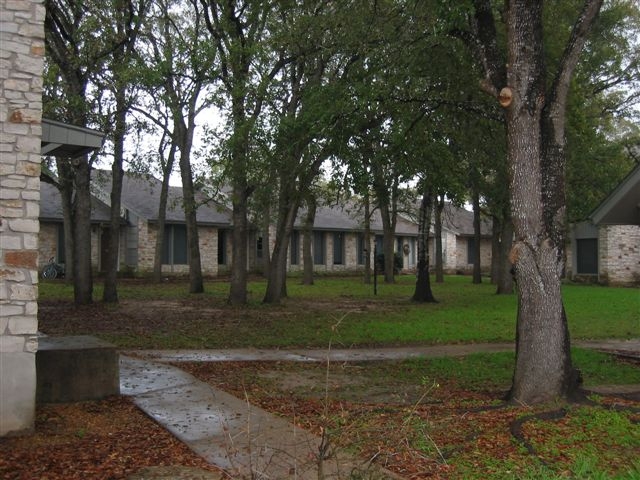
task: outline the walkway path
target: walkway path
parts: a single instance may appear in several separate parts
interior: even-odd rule
[[[196,379],[189,374],[173,366],[122,355],[120,360],[121,394],[132,396],[135,404],[206,460],[231,473],[234,478],[253,479],[277,479],[296,478],[301,480],[322,478],[331,479],[353,478],[349,474],[356,471],[369,472],[365,478],[377,479],[396,478],[390,472],[386,472],[359,460],[343,455],[329,455],[330,451],[325,451],[321,439],[283,419]],[[324,476],[317,474],[321,468]]]
[[[394,348],[311,350],[307,349],[281,350],[240,349],[230,350],[166,351],[147,351],[123,352],[120,362],[121,394],[130,395],[139,407],[210,463],[215,464],[241,478],[269,478],[328,479],[348,478],[353,471],[368,471],[366,478],[396,478],[392,473],[377,469],[365,462],[345,456],[320,455],[324,447],[321,439],[274,415],[198,380],[180,369],[162,362],[205,361],[298,361],[302,362],[387,360],[422,357],[461,356],[479,352],[511,351],[514,347],[513,343],[495,344],[469,344]],[[622,352],[640,358],[640,339],[624,341],[573,342],[577,346],[599,350]],[[318,477],[319,468],[325,476]]]
[[[514,350],[514,342],[507,343],[486,343],[379,348],[369,349],[290,349],[285,350],[273,349],[250,349],[198,350],[141,350],[129,352],[137,357],[165,362],[201,362],[224,361],[296,361],[305,362],[334,361],[362,361],[403,359],[421,357],[430,358],[448,356],[463,356],[475,353],[488,353]],[[612,340],[580,341],[572,342],[573,346],[603,351],[625,352],[632,356],[640,356],[640,338],[629,340]]]

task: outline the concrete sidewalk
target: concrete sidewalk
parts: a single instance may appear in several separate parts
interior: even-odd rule
[[[147,351],[123,352],[120,357],[120,385],[121,393],[132,397],[136,405],[209,462],[224,469],[235,478],[275,479],[362,478],[375,479],[400,478],[365,461],[342,455],[334,455],[330,447],[323,445],[322,439],[293,425],[295,419],[285,420],[198,380],[186,372],[162,362],[267,361],[334,362],[388,360],[423,357],[461,356],[479,352],[513,351],[514,343],[495,344],[469,344],[395,348],[314,350],[310,349],[280,350],[239,349],[232,350],[164,351]],[[640,359],[640,339],[574,342],[575,346],[610,352],[621,352]]]
[[[132,397],[136,405],[207,461],[224,469],[234,478],[269,479],[295,478],[305,480],[354,478],[353,473],[362,472],[357,478],[385,479],[398,477],[367,462],[333,452],[330,445],[324,445],[321,439],[287,421],[196,379],[189,374],[175,367],[156,362],[123,356],[120,361],[121,381],[121,393]]]
[[[480,343],[378,348],[362,349],[358,348],[346,349],[335,348],[329,349],[254,349],[250,348],[238,349],[204,350],[141,350],[122,352],[140,358],[165,362],[203,362],[226,361],[296,361],[300,362],[353,361],[399,360],[413,358],[429,358],[451,356],[463,356],[475,353],[489,353],[515,350],[515,345],[512,341],[508,343]],[[572,346],[607,352],[623,353],[640,358],[640,339],[620,340],[605,340],[583,341],[572,342]]]

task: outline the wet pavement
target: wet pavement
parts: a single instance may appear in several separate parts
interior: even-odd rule
[[[377,469],[365,461],[343,455],[330,455],[321,439],[285,420],[201,381],[176,367],[163,362],[264,361],[296,361],[303,362],[395,360],[420,357],[464,356],[472,353],[485,352],[513,351],[514,343],[470,344],[394,348],[313,350],[309,349],[277,350],[244,349],[226,350],[152,350],[122,352],[120,359],[120,385],[121,393],[132,397],[135,404],[206,460],[222,468],[235,478],[270,479],[327,479],[352,478],[359,472],[367,474],[356,478],[369,478],[373,479],[396,478],[392,473]],[[574,346],[617,353],[640,358],[640,339],[572,342]],[[171,478],[151,475],[142,478]],[[640,390],[640,386],[631,386],[626,389]]]
[[[357,348],[347,349],[251,349],[199,350],[141,350],[122,352],[140,358],[165,362],[204,362],[227,361],[296,361],[300,362],[353,361],[397,360],[413,358],[429,358],[449,356],[463,356],[475,353],[489,353],[507,351],[513,351],[515,347],[513,342],[507,343],[481,343],[459,344],[361,349]],[[631,356],[636,356],[640,358],[640,339],[620,340],[607,340],[579,341],[572,342],[572,346],[608,352],[626,353]]]
[[[331,455],[323,447],[322,439],[296,426],[292,423],[196,379],[189,374],[173,366],[122,355],[120,363],[121,375],[121,393],[132,397],[136,405],[207,461],[224,469],[234,478],[271,479],[297,478],[302,480],[323,478],[330,479],[349,478],[356,470],[367,474],[366,478],[378,479],[395,478],[391,473],[380,470],[366,462],[343,455]]]

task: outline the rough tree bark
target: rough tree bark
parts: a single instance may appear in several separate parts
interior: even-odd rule
[[[176,147],[176,142],[172,141],[168,157],[163,169],[163,175],[160,194],[160,198],[158,210],[158,216],[156,240],[155,244],[154,259],[153,281],[157,283],[161,281],[162,275],[162,256],[164,245],[164,235],[166,220],[166,210],[168,198],[169,185],[169,181],[175,160]],[[161,150],[158,154],[162,155]]]
[[[181,141],[179,162],[182,182],[183,198],[183,206],[185,214],[187,239],[189,268],[189,293],[204,293],[204,286],[202,272],[198,230],[196,214],[197,214],[197,206],[195,196],[195,189],[193,183],[193,176],[190,158],[190,154],[193,136],[193,129],[189,127],[189,132],[186,139]]]
[[[436,199],[436,205],[434,211],[434,229],[435,251],[435,279],[436,283],[444,283],[444,269],[442,237],[442,228],[443,214],[445,203],[445,195],[439,195]]]
[[[299,196],[295,194],[292,198],[291,191],[281,183],[279,203],[279,208],[274,247],[269,270],[267,273],[268,280],[263,303],[278,303],[282,298],[286,297],[286,292],[287,254],[292,231],[297,214],[300,202]]]
[[[317,205],[316,199],[309,193],[305,198],[305,202],[307,209],[303,225],[303,279],[302,283],[305,285],[314,285],[314,277],[313,273],[314,269],[314,265],[312,251],[312,237]]]
[[[74,287],[74,302],[79,305],[92,303],[93,283],[91,256],[91,209],[90,176],[91,167],[88,158],[85,156],[71,160],[74,171],[74,188],[75,192],[74,213],[73,217],[74,225],[73,263]]]
[[[119,90],[116,94],[116,107],[114,137],[114,158],[112,166],[112,180],[110,198],[110,223],[106,251],[103,296],[103,302],[114,303],[118,302],[117,283],[117,274],[119,262],[119,257],[121,194],[124,173],[123,169],[125,133],[126,129],[126,113],[124,92]]]
[[[82,5],[55,2],[46,0],[45,37],[49,58],[59,69],[64,85],[64,93],[68,104],[61,120],[85,127],[88,123],[88,103],[86,91],[90,72],[88,67],[100,66],[99,57],[109,53],[105,51],[91,52],[92,57],[86,60],[87,64],[77,61],[79,56],[81,34],[80,29],[84,15]],[[74,303],[79,304],[88,304],[92,302],[93,282],[91,260],[91,209],[90,176],[91,167],[89,157],[86,155],[69,160],[69,167],[64,168],[65,173],[61,193],[66,205],[71,207],[70,215],[65,217],[72,222],[72,226],[65,226],[65,234],[72,233],[72,237],[67,237],[64,241],[72,243],[72,255],[66,259],[66,269],[73,276],[74,294]]]
[[[384,279],[385,283],[395,283],[394,272],[395,261],[394,246],[395,231],[397,219],[397,201],[398,177],[392,174],[392,186],[388,185],[385,178],[385,174],[382,167],[376,162],[372,162],[373,183],[379,212],[380,212],[383,230]]]
[[[433,194],[425,190],[421,202],[419,217],[418,252],[417,278],[415,290],[412,299],[413,301],[425,303],[430,302],[436,302],[431,289],[429,270],[428,238],[431,220],[431,215],[433,207]]]
[[[513,226],[510,215],[507,215],[501,222],[499,235],[498,264],[496,283],[496,294],[512,294],[514,290],[513,276],[511,270],[511,264],[509,260],[509,256],[513,243]]]
[[[499,256],[500,248],[500,237],[501,223],[499,218],[494,214],[492,217],[492,231],[491,254],[491,261],[490,280],[492,284],[497,284],[499,275],[500,266],[499,262],[500,262]]]
[[[482,283],[481,266],[481,236],[480,205],[480,196],[477,188],[473,186],[472,199],[473,210],[474,248],[473,270],[472,283],[477,284]]]
[[[509,398],[521,403],[534,404],[572,395],[579,385],[579,376],[571,361],[569,335],[560,287],[564,266],[565,206],[564,189],[564,137],[565,107],[570,81],[584,43],[602,4],[602,0],[585,0],[583,8],[574,26],[550,87],[546,88],[547,72],[545,67],[542,2],[531,0],[507,0],[505,15],[507,43],[507,59],[501,58],[490,0],[474,0],[475,11],[474,20],[477,54],[485,70],[484,90],[497,98],[505,111],[511,203],[515,240],[510,256],[518,287],[518,304],[516,342],[516,364]]]
[[[372,274],[371,269],[371,212],[370,197],[368,189],[366,189],[364,195],[364,225],[363,240],[364,270],[363,282],[368,285],[371,283],[371,278]]]
[[[60,193],[61,197],[63,217],[64,245],[63,246],[65,254],[65,283],[73,285],[74,281],[74,277],[73,266],[74,262],[73,255],[75,234],[73,216],[74,216],[73,197],[73,176],[74,174],[68,159],[61,159],[57,158],[56,163],[58,174],[58,181],[56,185]]]

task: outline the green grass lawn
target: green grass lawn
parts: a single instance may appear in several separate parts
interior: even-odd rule
[[[515,337],[516,295],[495,296],[495,287],[487,282],[475,286],[467,276],[448,276],[442,284],[433,284],[433,290],[439,304],[417,304],[410,301],[414,286],[415,276],[399,276],[395,284],[378,284],[378,294],[373,296],[373,285],[364,285],[359,277],[319,277],[313,286],[302,286],[298,278],[290,278],[288,284],[289,298],[281,305],[265,305],[261,303],[266,283],[260,279],[249,283],[249,304],[242,308],[227,306],[228,283],[223,281],[207,282],[203,295],[188,295],[185,282],[154,284],[143,282],[123,282],[119,288],[120,297],[124,302],[132,300],[144,310],[146,302],[159,300],[173,302],[191,308],[190,315],[158,311],[157,325],[147,333],[139,329],[141,320],[133,318],[128,325],[119,325],[121,330],[101,331],[102,324],[88,324],[97,333],[122,346],[140,348],[214,348],[250,346],[257,347],[325,347],[330,343],[342,346],[365,346],[513,341]],[[640,337],[640,290],[631,288],[615,288],[568,284],[562,288],[572,339],[631,338]],[[71,302],[72,288],[59,281],[40,283],[40,301],[59,300]],[[121,306],[96,305],[117,318]],[[101,285],[96,282],[95,299],[101,298]],[[168,317],[163,324],[163,314]]]
[[[222,280],[206,282],[204,295],[188,295],[186,281],[171,280],[158,285],[138,280],[123,281],[119,288],[120,304],[73,307],[73,288],[58,281],[40,283],[40,329],[47,334],[89,334],[99,336],[122,348],[189,349],[245,347],[266,348],[322,348],[514,341],[517,301],[516,295],[498,296],[488,282],[474,286],[468,276],[449,276],[443,284],[432,284],[437,304],[415,304],[410,301],[416,277],[402,275],[394,285],[378,284],[378,295],[373,295],[373,285],[364,285],[359,277],[318,277],[314,286],[303,286],[297,277],[288,279],[288,298],[280,305],[261,304],[266,284],[264,280],[252,280],[249,285],[249,305],[240,308],[227,305],[228,283]],[[525,425],[527,434],[538,455],[531,455],[512,440],[506,416],[530,415],[530,407],[503,406],[499,400],[510,384],[514,367],[513,351],[453,358],[413,359],[394,362],[369,362],[365,365],[333,365],[273,363],[272,368],[284,371],[268,380],[274,382],[285,374],[299,373],[304,379],[308,368],[320,374],[316,390],[325,395],[325,378],[331,378],[331,394],[340,406],[334,417],[345,420],[344,430],[355,444],[373,429],[376,443],[401,431],[401,443],[424,458],[439,458],[432,445],[448,449],[452,471],[447,470],[446,478],[485,479],[520,479],[601,478],[640,479],[640,464],[630,458],[629,452],[638,450],[637,415],[632,411],[621,413],[604,406],[569,407],[566,419],[557,422],[532,419]],[[640,289],[564,284],[563,293],[572,339],[640,338]],[[640,384],[640,371],[636,365],[599,352],[574,347],[572,354],[574,364],[581,370],[586,388],[602,385]],[[383,387],[390,393],[428,391],[436,400],[407,409],[396,407],[385,410],[384,430],[379,430],[380,411],[373,409],[371,415],[352,398],[358,387],[348,383],[341,391],[334,384],[346,372],[359,381],[367,378],[373,394]],[[281,397],[255,379],[259,365],[238,363],[231,366],[214,362],[204,366],[217,369],[211,378],[227,386],[232,382],[255,387],[272,407],[285,405],[298,395],[304,400],[314,390],[306,384],[296,387],[287,386]],[[101,285],[96,282],[95,299],[101,297]],[[314,410],[295,407],[296,414]],[[486,444],[478,443],[486,430]],[[487,407],[485,412],[473,412],[477,408]],[[424,433],[431,435],[426,443]],[[501,437],[506,443],[495,443]]]

